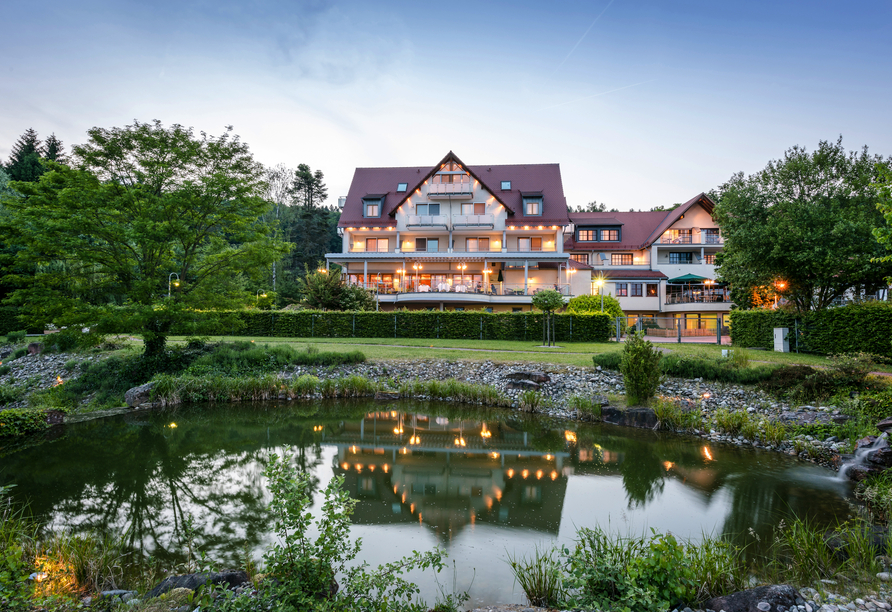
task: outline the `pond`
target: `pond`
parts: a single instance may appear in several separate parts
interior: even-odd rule
[[[357,503],[352,532],[363,539],[362,559],[374,565],[441,545],[456,562],[456,587],[470,590],[472,605],[524,601],[505,560],[507,555],[530,553],[536,545],[571,544],[577,528],[599,526],[626,535],[639,535],[651,529],[697,540],[703,533],[726,534],[743,542],[754,532],[765,542],[780,519],[800,515],[828,524],[849,517],[850,484],[837,480],[834,473],[777,453],[709,444],[697,438],[606,425],[553,421],[513,413],[422,402],[347,402],[341,401],[195,406],[174,410],[141,412],[70,425],[51,434],[42,444],[0,450],[0,484],[15,483],[14,495],[30,502],[32,510],[57,528],[110,528],[126,532],[132,546],[170,564],[184,561],[184,519],[192,521],[196,547],[224,566],[242,565],[246,552],[258,561],[273,539],[263,469],[266,457],[290,447],[293,460],[322,486],[339,474]],[[418,578],[426,599],[433,601],[438,588],[431,575]],[[450,569],[439,581],[451,592],[453,575]]]

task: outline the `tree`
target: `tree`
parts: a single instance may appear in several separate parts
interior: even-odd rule
[[[42,155],[41,143],[35,130],[29,128],[12,147],[12,153],[6,165],[6,171],[12,181],[35,181],[43,174],[44,170],[40,163],[40,159]]]
[[[564,299],[561,293],[553,289],[549,289],[539,291],[532,296],[532,306],[544,312],[543,325],[543,345],[550,346],[554,346],[554,336],[553,311],[558,309],[564,306]]]
[[[724,250],[717,255],[718,276],[731,284],[733,301],[741,308],[752,308],[752,296],[758,288],[774,287],[784,300],[800,311],[824,309],[848,293],[869,294],[886,285],[884,278],[892,275],[892,261],[880,261],[890,252],[874,238],[873,230],[882,226],[882,217],[876,206],[881,168],[889,168],[891,161],[869,155],[866,147],[859,152],[844,150],[841,138],[834,143],[821,141],[813,153],[798,145],[786,151],[782,159],[770,161],[764,170],[747,177],[740,172],[719,188],[715,216],[724,236]]]
[[[877,209],[882,214],[884,222],[882,225],[873,229],[873,233],[878,242],[888,248],[892,245],[892,170],[887,166],[879,165],[878,169],[878,177],[874,184],[878,192],[878,198]],[[892,254],[888,253],[879,259],[885,263],[892,260]],[[892,279],[886,277],[886,283],[892,283]]]
[[[339,269],[326,270],[323,263],[319,262],[319,267],[311,271],[309,266],[305,265],[305,273],[297,282],[298,288],[303,297],[302,302],[309,307],[324,310],[355,310],[360,311],[374,309],[375,303],[372,293],[362,287],[347,285],[342,277]]]
[[[128,328],[143,334],[147,355],[160,354],[173,323],[186,311],[196,309],[220,311],[243,304],[245,276],[259,275],[289,247],[271,235],[269,226],[259,219],[271,206],[263,197],[263,167],[254,160],[247,145],[231,134],[231,126],[223,136],[194,135],[190,127],[137,122],[122,128],[92,128],[86,144],[74,147],[75,168],[45,161],[49,171],[35,183],[13,182],[11,186],[23,195],[5,203],[9,214],[4,225],[22,248],[15,256],[18,262],[37,266],[35,276],[11,295],[12,303],[27,304],[32,323],[96,325],[98,330]],[[19,281],[12,274],[4,282]]]
[[[573,298],[568,302],[567,311],[571,313],[584,313],[601,312],[602,295],[581,295]],[[620,305],[618,300],[610,294],[603,295],[603,312],[608,313],[613,320],[620,317],[621,323],[620,333],[624,332],[626,328],[626,316]],[[610,333],[615,335],[615,330]],[[613,330],[612,324],[610,329]]]
[[[292,192],[295,203],[300,205],[307,209],[312,209],[322,205],[328,196],[327,192],[327,188],[323,181],[324,176],[321,170],[311,171],[310,167],[306,164],[300,164],[294,174],[294,179],[292,185]]]
[[[585,205],[578,206],[575,212],[619,212],[619,209],[613,208],[608,211],[606,203],[598,203],[597,201],[593,201]],[[573,207],[568,205],[568,212],[574,212]]]
[[[67,157],[64,152],[64,147],[62,141],[57,138],[53,132],[50,137],[49,136],[44,144],[43,153],[43,157],[48,160],[64,164],[68,163]]]
[[[283,164],[265,168],[266,187],[265,194],[266,199],[274,204],[273,213],[275,231],[280,231],[279,221],[282,208],[288,205],[292,198],[292,178],[295,172]],[[272,289],[274,293],[277,288],[277,262],[272,263]]]

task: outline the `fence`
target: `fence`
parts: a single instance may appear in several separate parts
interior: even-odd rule
[[[647,338],[653,341],[669,341],[674,338],[676,342],[692,341],[707,342],[713,338],[716,344],[722,344],[722,337],[729,337],[730,330],[719,317],[676,318],[677,317],[646,317],[628,316],[617,318],[616,326],[620,333],[627,333],[631,331],[644,331]]]

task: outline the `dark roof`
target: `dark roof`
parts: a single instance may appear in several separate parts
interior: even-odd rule
[[[635,270],[613,269],[603,271],[596,275],[610,280],[623,280],[646,279],[663,280],[668,278],[665,274],[659,271],[651,270]]]
[[[714,209],[714,203],[705,193],[701,193],[670,212],[651,234],[642,246],[647,247],[654,243],[663,233],[667,229],[676,221],[688,210],[695,205],[699,204],[711,215]]]
[[[570,222],[567,212],[559,164],[491,165],[465,165],[451,152],[435,166],[378,168],[356,168],[339,222],[339,227],[392,227],[396,225],[395,212],[406,199],[414,194],[416,189],[448,160],[456,160],[509,211],[509,224],[566,225]],[[523,213],[523,193],[541,192],[543,199],[543,215],[526,217]],[[363,217],[362,198],[383,195],[384,199],[380,218],[371,219]],[[410,187],[406,192],[395,192],[398,183],[408,183]],[[504,191],[500,189],[501,181],[511,181],[511,190]]]
[[[566,262],[568,267],[568,268],[585,269],[594,269],[591,265],[584,263],[571,259]]]

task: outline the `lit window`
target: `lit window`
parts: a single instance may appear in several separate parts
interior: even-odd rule
[[[632,254],[611,254],[611,265],[633,265],[633,258]]]
[[[588,264],[588,258],[589,256],[586,252],[581,254],[571,254],[571,259],[579,263]]]
[[[406,183],[399,183],[397,187],[397,192],[403,192],[407,191],[408,184]]]
[[[375,199],[373,200],[363,200],[364,204],[364,217],[380,217],[380,211],[381,199]]]
[[[389,238],[367,238],[365,242],[366,242],[366,252],[389,252]]]
[[[597,241],[597,230],[578,230],[578,241]]]
[[[529,216],[540,216],[542,213],[542,202],[541,198],[524,198],[524,215]]]
[[[501,181],[501,190],[506,191],[510,191],[511,189],[511,181]]]
[[[705,256],[704,263],[711,265],[715,265],[716,261],[716,255],[714,254],[706,254]]]
[[[616,297],[628,297],[628,283],[616,283]]]
[[[641,283],[631,283],[631,297],[642,297],[642,291],[643,287]]]
[[[658,284],[647,284],[647,297],[658,297],[659,286]]]
[[[619,230],[601,230],[601,241],[619,241]]]
[[[541,237],[520,237],[518,240],[518,251],[523,252],[537,252],[542,250],[542,241]]]

